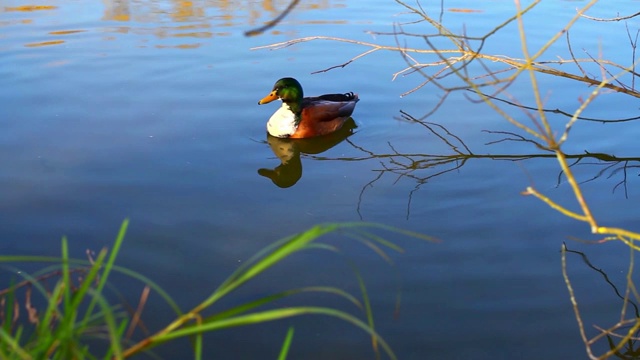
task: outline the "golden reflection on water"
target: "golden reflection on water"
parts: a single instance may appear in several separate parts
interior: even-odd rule
[[[52,40],[50,41],[46,41],[34,43],[30,43],[23,45],[26,47],[38,47],[56,45],[62,44],[66,41],[62,40]]]
[[[56,6],[38,5],[23,5],[25,6],[11,7],[4,7],[4,10],[8,12],[12,12],[16,11],[27,12],[43,10],[53,10],[57,8]]]
[[[247,0],[228,1],[212,0],[195,2],[183,0],[149,1],[142,2],[130,0],[103,0],[105,7],[103,20],[128,22],[133,21],[147,23],[173,21],[178,22],[213,21],[216,26],[228,27],[246,24],[250,25],[263,24],[279,14],[289,4],[290,0],[282,0],[278,1],[266,0],[259,2]],[[323,10],[333,8],[342,8],[346,6],[342,1],[319,0],[308,2],[301,2],[294,11],[317,10]],[[213,16],[207,14],[213,12]]]
[[[253,27],[262,25],[274,18],[289,5],[290,0],[266,0],[262,1],[240,0],[206,0],[202,1],[186,0],[102,0],[104,7],[98,21],[118,23],[122,25],[105,24],[102,28],[98,22],[98,31],[121,34],[151,35],[158,39],[185,39],[184,43],[172,43],[148,44],[146,39],[138,45],[144,47],[183,49],[193,49],[204,45],[195,39],[207,39],[215,37],[229,36],[234,32],[224,29],[236,26]],[[27,25],[33,24],[42,25],[43,21],[39,13],[45,11],[60,18],[52,20],[61,27],[69,23],[64,21],[69,13],[62,14],[62,10],[72,13],[77,5],[69,0],[63,0],[55,6],[33,4],[29,5],[0,7],[0,27]],[[62,29],[49,31],[36,41],[22,44],[26,47],[32,48],[63,44],[74,40],[73,34],[90,31],[83,29]],[[316,0],[300,2],[293,13],[346,7],[346,0]],[[299,20],[294,14],[292,23],[315,24],[346,24],[348,20]],[[23,13],[22,18],[2,19],[2,13]],[[46,38],[52,36],[70,36],[65,40]],[[282,34],[281,30],[276,27],[271,34]]]
[[[77,33],[81,32],[85,32],[87,30],[65,30],[61,31],[52,31],[47,34],[54,35],[64,35]]]
[[[190,44],[170,45],[157,45],[154,47],[161,49],[165,48],[184,49],[193,49],[198,48],[202,45],[198,43],[195,44]]]
[[[21,19],[23,20],[5,21],[0,21],[0,27],[11,26],[11,25],[20,24],[29,24],[33,22],[31,19]]]

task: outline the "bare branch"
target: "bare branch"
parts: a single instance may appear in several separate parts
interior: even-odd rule
[[[598,18],[589,16],[584,14],[580,14],[580,16],[590,20],[603,22],[607,22],[620,21],[630,19],[639,15],[640,15],[640,11],[636,13],[631,15],[619,17],[609,18]]]
[[[267,30],[275,26],[290,13],[293,9],[299,2],[299,0],[292,0],[285,10],[272,20],[266,23],[265,25],[245,32],[244,35],[248,37],[259,35],[263,33]]]

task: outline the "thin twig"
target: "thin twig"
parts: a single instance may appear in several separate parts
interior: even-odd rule
[[[275,26],[290,13],[293,9],[299,2],[299,0],[292,0],[285,10],[272,20],[268,22],[262,26],[245,32],[244,35],[248,37],[259,35],[263,33],[267,30]]]

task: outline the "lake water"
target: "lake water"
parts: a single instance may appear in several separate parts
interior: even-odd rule
[[[521,132],[487,106],[469,101],[468,92],[454,92],[425,120],[445,126],[476,154],[494,155],[439,162],[428,156],[456,154],[443,141],[420,124],[400,120],[402,110],[418,119],[432,110],[444,93],[430,85],[401,98],[425,79],[416,73],[391,79],[408,65],[399,53],[378,51],[346,66],[317,74],[310,73],[341,64],[369,48],[330,41],[309,42],[273,51],[253,48],[308,36],[333,36],[378,44],[429,47],[422,39],[370,34],[394,32],[394,24],[417,19],[392,0],[303,2],[278,25],[259,36],[245,37],[243,33],[270,20],[286,7],[287,1],[53,0],[40,3],[5,0],[0,7],[0,253],[58,256],[61,236],[67,235],[73,257],[85,258],[85,251],[110,246],[124,217],[132,221],[118,263],[153,278],[186,309],[202,300],[237,267],[271,242],[323,222],[346,221],[378,222],[434,236],[442,242],[431,243],[387,233],[380,234],[404,247],[392,267],[363,245],[338,236],[330,238],[364,274],[376,317],[376,328],[401,359],[516,359],[587,358],[561,271],[561,243],[584,253],[623,290],[630,252],[621,243],[587,244],[574,239],[596,240],[587,224],[562,216],[537,199],[519,194],[529,185],[576,212],[578,207],[554,157],[507,160],[503,157],[546,153],[523,141],[488,144],[506,137],[482,130]],[[636,152],[640,131],[637,122],[605,124],[582,121],[576,124],[564,149],[567,154],[604,153],[624,158],[625,162],[602,162],[586,157],[574,168],[591,208],[602,224],[637,230],[637,204],[640,197]],[[206,338],[205,353],[211,359],[275,359],[288,326],[297,328],[290,359],[352,359],[375,358],[366,333],[332,318],[304,317],[215,333]],[[361,98],[352,117],[357,127],[349,138],[299,144],[271,139],[274,147],[288,147],[301,157],[273,172],[281,163],[267,141],[265,124],[277,105],[256,105],[278,78],[296,76],[308,95],[355,91]],[[331,284],[358,294],[358,285],[344,257],[309,251],[287,260],[221,303],[219,309],[277,291],[301,285]],[[590,337],[597,334],[593,324],[608,328],[618,320],[622,302],[603,278],[576,255],[568,255],[570,273]],[[599,57],[629,66],[634,58],[623,21],[604,23],[581,19],[570,33],[574,52],[578,58]],[[515,13],[513,2],[445,1],[442,20],[452,31],[480,37]],[[562,1],[542,3],[526,17],[528,45],[534,51],[566,24],[583,1]],[[538,75],[546,108],[573,112],[593,88],[567,79]],[[607,90],[582,116],[601,119],[618,119],[637,116],[637,100]],[[522,58],[515,22],[489,38],[484,53]],[[154,330],[172,317],[155,295],[145,311],[147,325]],[[637,2],[617,3],[614,10],[601,2],[588,13],[603,19],[636,12]],[[330,297],[306,295],[276,305],[310,303],[354,310],[342,301]],[[159,347],[156,353],[167,359],[191,358],[187,341]],[[536,106],[527,80],[511,85],[508,92],[524,105]],[[563,37],[541,57],[546,60],[571,59]],[[142,285],[123,280],[116,284],[134,303]],[[440,2],[423,2],[424,10],[438,18]],[[568,118],[550,113],[552,124],[561,132]],[[505,105],[506,111],[527,123],[525,112]],[[435,34],[433,27],[411,26],[412,32]],[[601,77],[598,67],[586,66],[589,76]],[[639,20],[627,20],[633,38]],[[424,55],[421,61],[437,61],[437,57]],[[274,181],[262,175],[278,173]],[[451,76],[443,84],[456,85]],[[570,64],[560,70],[576,71]],[[398,288],[402,299],[396,309]]]

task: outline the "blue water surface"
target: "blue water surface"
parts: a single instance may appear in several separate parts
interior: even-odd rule
[[[328,40],[306,42],[275,50],[254,48],[311,36],[336,37],[381,45],[424,49],[452,47],[448,39],[384,35],[393,32],[436,34],[426,23],[408,24],[419,19],[397,1],[303,1],[280,24],[259,36],[245,37],[244,32],[267,23],[288,5],[283,1],[204,1],[54,0],[42,4],[11,0],[0,5],[0,195],[0,254],[59,255],[60,238],[66,235],[75,258],[111,245],[123,218],[132,221],[117,263],[153,278],[186,310],[208,296],[232,272],[262,248],[276,240],[323,222],[363,221],[381,223],[434,236],[440,242],[432,243],[391,233],[379,233],[404,248],[391,265],[366,246],[345,237],[330,235],[328,241],[342,250],[344,256],[318,251],[299,253],[221,302],[215,311],[295,286],[334,285],[359,295],[359,287],[347,258],[362,271],[376,319],[376,329],[401,359],[531,359],[587,357],[562,274],[561,245],[585,252],[594,265],[609,274],[612,283],[623,290],[630,252],[619,242],[589,245],[575,239],[597,240],[588,224],[559,214],[541,201],[520,193],[529,185],[575,212],[580,209],[553,155],[523,141],[493,142],[514,136],[484,130],[524,133],[466,91],[451,92],[435,112],[434,107],[446,93],[432,83],[406,95],[426,79],[418,73],[400,73],[411,61],[435,62],[438,56],[379,50],[338,69],[311,74],[346,62],[370,48],[366,45]],[[281,165],[267,142],[265,123],[277,105],[256,105],[278,78],[296,76],[308,95],[354,91],[361,97],[353,117],[357,126],[353,135],[322,153],[301,150],[302,176],[291,186],[282,188],[257,172]],[[569,154],[602,153],[628,158],[628,162],[601,162],[593,158],[583,159],[573,168],[593,212],[602,224],[637,230],[637,142],[640,132],[637,122],[608,123],[579,121],[563,149]],[[328,317],[302,317],[209,334],[205,342],[206,359],[276,358],[288,326],[297,328],[290,359],[375,359],[369,335],[351,325]],[[621,22],[578,21],[569,33],[574,57],[606,60],[628,66],[634,61],[626,26],[633,37],[638,21],[634,18]],[[568,255],[569,270],[590,337],[598,333],[592,325],[610,327],[618,321],[621,303],[611,286],[576,254]],[[420,4],[425,11],[455,32],[479,38],[515,14],[514,2],[445,1]],[[527,43],[532,54],[566,25],[585,2],[561,1],[542,3],[525,15]],[[538,73],[539,89],[546,108],[574,112],[595,88],[581,82]],[[606,90],[582,115],[599,119],[622,119],[637,115],[636,98]],[[402,119],[402,112],[441,125],[479,156],[439,162],[428,156],[456,154],[453,148],[425,127]],[[485,42],[483,54],[523,58],[517,23],[513,21]],[[327,295],[306,295],[278,302],[275,306],[306,304],[332,306],[361,315],[350,303]],[[154,293],[145,311],[147,327],[157,330],[173,316]],[[502,98],[536,106],[529,78],[525,73]],[[159,347],[156,353],[167,359],[191,358],[189,342],[177,342]],[[612,9],[601,2],[588,12],[591,16],[606,18],[636,12],[631,3]],[[565,34],[540,59],[571,59]],[[135,304],[143,285],[115,276],[114,283]],[[530,117],[521,109],[503,105],[506,113],[533,127]],[[569,118],[551,112],[548,116],[556,133],[561,133]],[[602,78],[602,70],[592,63],[583,66],[588,77]],[[463,149],[459,141],[437,127],[439,134]],[[441,80],[444,87],[461,83],[452,76]],[[486,68],[498,70],[505,66],[486,59]],[[570,63],[558,69],[582,74]],[[422,71],[433,75],[439,67],[424,67]],[[473,63],[468,69],[480,73],[484,68]],[[594,349],[607,351],[604,342]]]

